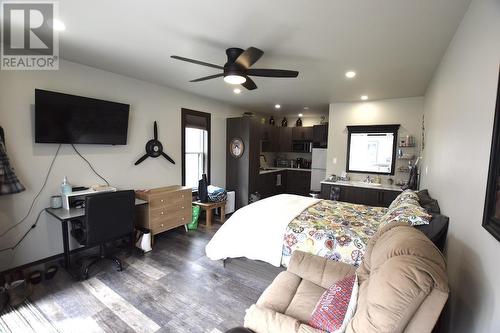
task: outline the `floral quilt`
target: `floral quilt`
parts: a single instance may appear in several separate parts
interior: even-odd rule
[[[299,250],[356,266],[362,262],[367,242],[378,229],[382,216],[387,212],[387,208],[367,206],[336,201],[323,200],[305,210],[288,225],[284,238],[282,264],[287,268],[293,250]]]

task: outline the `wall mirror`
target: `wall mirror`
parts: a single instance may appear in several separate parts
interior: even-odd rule
[[[495,116],[493,130],[492,142],[491,146],[490,159],[488,179],[485,206],[483,216],[483,227],[491,233],[496,239],[500,241],[500,73],[499,76],[499,81],[497,89],[497,95]]]
[[[397,139],[398,130],[400,125],[374,125],[372,126],[347,126],[348,132],[347,159],[346,171],[353,173],[364,173],[390,175],[394,175],[395,167]]]

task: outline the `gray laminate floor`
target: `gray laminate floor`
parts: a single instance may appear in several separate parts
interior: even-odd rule
[[[124,251],[119,254],[124,264],[124,271],[116,272],[110,262],[104,261],[99,271],[92,274],[88,280],[76,283],[65,271],[60,270],[52,281],[45,281],[35,287],[31,301],[59,332],[223,332],[227,329],[241,324],[247,307],[255,302],[265,288],[281,270],[265,263],[243,259],[231,259],[224,268],[220,262],[213,262],[205,256],[204,247],[218,227],[208,231],[201,225],[199,230],[187,233],[181,228],[163,234],[155,239],[154,250],[146,255],[128,254]]]

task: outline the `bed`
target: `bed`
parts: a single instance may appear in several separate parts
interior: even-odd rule
[[[245,257],[250,259],[264,261],[278,267],[282,265],[287,267],[293,251],[298,249],[352,265],[357,266],[362,262],[366,245],[373,234],[377,231],[380,224],[381,217],[387,212],[387,208],[368,206],[328,200],[322,200],[294,195],[282,194],[261,200],[237,210],[218,230],[206,247],[206,255],[213,260],[222,260],[229,258]],[[435,235],[438,229],[442,238],[442,227],[436,228],[437,224],[431,228],[427,226],[420,226],[424,232],[432,229]],[[446,217],[446,231],[448,222]]]

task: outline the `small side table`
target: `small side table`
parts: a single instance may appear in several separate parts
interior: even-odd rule
[[[198,206],[202,209],[206,211],[206,225],[209,229],[212,225],[213,212],[216,208],[220,208],[221,210],[221,223],[225,223],[225,209],[226,201],[218,202],[208,202],[204,203],[199,201],[194,201],[193,204]]]

